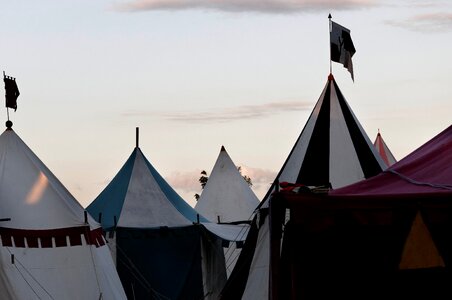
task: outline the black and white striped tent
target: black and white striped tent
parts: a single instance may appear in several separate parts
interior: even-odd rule
[[[328,186],[334,189],[345,186],[376,175],[382,171],[386,166],[354,114],[341,92],[332,74],[329,74],[327,82],[305,126],[270,189],[262,201],[260,206],[256,213],[244,247],[233,271],[222,293],[222,299],[269,299],[268,287],[270,270],[269,243],[269,221],[267,217],[269,200],[278,183],[285,182],[310,186]]]

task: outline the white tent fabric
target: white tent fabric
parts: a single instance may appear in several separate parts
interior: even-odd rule
[[[125,227],[147,228],[165,226],[172,227],[193,225],[190,221],[178,211],[172,203],[168,201],[167,197],[149,170],[141,151],[138,151],[136,156],[135,161],[121,213],[118,222],[118,226]]]
[[[202,215],[212,222],[218,222],[218,218],[223,223],[248,220],[260,202],[240,173],[230,157],[222,145],[219,155],[201,195],[194,208]]]
[[[210,221],[225,223],[232,222],[249,221],[254,211],[260,202],[240,173],[223,145],[206,184],[201,195],[196,204],[195,209]],[[237,243],[231,243],[224,250],[226,264],[227,276],[229,276],[241,251],[241,247],[237,247]],[[237,231],[235,236],[229,236],[228,241],[242,241],[245,239],[249,229],[248,225],[244,228],[237,225],[229,225],[231,229]],[[213,228],[215,224],[205,227],[215,234]],[[222,231],[226,230],[223,227]]]
[[[0,249],[0,299],[101,299],[127,299],[99,226],[89,215],[85,215],[83,208],[50,171],[16,134],[12,129],[7,129],[0,137],[0,217],[12,219],[0,223],[1,244]]]
[[[269,221],[267,217],[259,230],[255,253],[250,268],[249,279],[242,297],[242,299],[250,300],[257,299],[268,299],[269,266],[269,255],[270,246],[269,225]]]
[[[0,248],[2,270],[0,274],[0,299],[100,299],[101,294],[103,299],[126,299],[108,248],[104,246],[98,248],[84,244],[85,245],[60,248],[26,248],[4,247]],[[14,257],[14,264],[10,263],[12,253]]]
[[[0,214],[0,218],[11,217],[11,221],[1,224],[9,228],[32,229],[50,229],[80,226],[84,226],[84,210],[81,206],[50,171],[16,134],[13,130],[6,130],[0,137]],[[93,228],[99,228],[98,224],[89,217],[89,222]]]
[[[249,224],[240,224],[236,225],[228,224],[220,224],[203,222],[202,225],[210,232],[216,236],[224,240],[231,241],[238,241],[242,242],[246,240],[246,235],[249,229]]]

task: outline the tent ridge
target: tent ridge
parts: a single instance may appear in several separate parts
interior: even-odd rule
[[[388,169],[383,172],[391,173],[396,175],[412,184],[417,185],[428,186],[436,188],[444,189],[448,190],[452,190],[452,185],[446,184],[439,184],[426,182],[422,182],[415,180],[396,171],[392,169]]]

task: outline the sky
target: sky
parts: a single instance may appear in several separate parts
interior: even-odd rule
[[[0,0],[0,66],[6,74],[16,78],[20,93],[17,112],[9,111],[14,130],[60,180],[84,207],[91,203],[120,169],[135,148],[135,128],[140,127],[139,146],[150,162],[185,201],[194,206],[194,194],[202,192],[198,180],[201,170],[211,171],[223,144],[233,160],[253,182],[253,190],[261,200],[285,160],[306,122],[326,83],[329,72],[329,12],[334,21],[349,29],[356,49],[353,59],[355,82],[341,64],[333,63],[333,74],[343,94],[372,142],[379,131],[396,158],[402,158],[451,125],[452,107],[451,61],[452,45],[452,1],[404,0],[395,1],[361,0],[111,0],[12,1]],[[5,107],[3,121],[8,120]]]

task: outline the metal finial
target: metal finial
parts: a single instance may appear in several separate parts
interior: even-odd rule
[[[9,120],[7,122],[6,120],[6,125],[7,129],[11,129],[13,125],[13,122]]]

